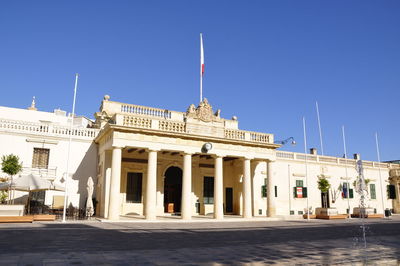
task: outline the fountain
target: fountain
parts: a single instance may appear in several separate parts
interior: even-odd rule
[[[366,186],[362,162],[361,160],[358,160],[356,164],[356,168],[358,173],[358,176],[356,180],[356,184],[355,188],[356,192],[360,195],[359,207],[358,208],[354,208],[354,213],[358,212],[360,219],[361,217],[361,221],[362,239],[364,244],[364,248],[367,248],[366,233],[365,219],[368,214],[367,211],[366,204],[367,186]]]

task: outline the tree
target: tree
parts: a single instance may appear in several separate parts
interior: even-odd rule
[[[11,181],[12,183],[13,176],[19,173],[22,169],[22,163],[19,162],[19,157],[15,155],[11,154],[10,155],[6,155],[2,156],[2,166],[1,170],[5,173],[11,176]],[[4,198],[6,194],[3,192],[0,196],[2,201],[4,201]],[[10,200],[11,198],[11,193],[10,195]]]
[[[11,176],[11,177],[19,173],[22,169],[22,163],[19,162],[19,157],[15,155],[11,154],[10,155],[6,155],[2,156],[2,168],[1,168],[3,172]]]
[[[323,198],[322,206],[323,208],[327,208],[328,206],[327,197],[327,193],[328,193],[331,186],[328,180],[323,176],[318,179],[318,189],[324,194],[322,198]]]

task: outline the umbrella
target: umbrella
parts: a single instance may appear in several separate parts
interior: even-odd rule
[[[5,190],[12,189],[10,190],[28,191],[26,192],[34,191],[49,190],[53,190],[64,191],[64,189],[62,185],[56,184],[51,181],[42,178],[38,176],[32,175],[34,174],[30,174],[28,175],[20,176],[20,177],[16,179],[11,182],[6,182],[0,183],[0,190]]]
[[[86,213],[88,217],[91,217],[94,213],[92,197],[94,188],[94,183],[92,177],[90,177],[88,178],[87,187],[88,193],[86,207]]]

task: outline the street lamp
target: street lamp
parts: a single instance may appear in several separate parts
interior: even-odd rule
[[[287,144],[291,139],[291,145],[295,146],[296,144],[296,142],[293,137],[290,137],[284,140],[276,141],[273,143],[278,144],[284,145]]]

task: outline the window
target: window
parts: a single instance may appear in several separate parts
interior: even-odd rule
[[[352,188],[351,190],[349,183],[348,182],[344,182],[342,186],[342,198],[348,198],[348,193],[351,199],[352,198],[354,197],[354,193]]]
[[[206,176],[204,177],[203,192],[204,204],[213,204],[214,202],[214,177],[210,177]]]
[[[395,186],[393,185],[388,185],[387,188],[388,198],[391,199],[396,199]]]
[[[262,185],[261,188],[261,194],[263,198],[267,197],[267,190],[266,185]]]
[[[126,202],[131,203],[141,203],[142,201],[142,173],[128,173],[127,177],[126,190]]]
[[[296,180],[296,185],[297,186],[293,187],[293,192],[294,198],[307,198],[307,187],[304,187],[304,183],[303,180]]]
[[[49,156],[50,149],[40,148],[34,148],[33,155],[32,164],[32,168],[48,168]]]
[[[303,180],[296,180],[296,187],[303,187]]]
[[[263,198],[267,197],[267,180],[265,177],[264,181],[264,185],[261,186],[261,195]]]
[[[375,184],[370,184],[370,198],[372,199],[376,199],[376,191]]]
[[[278,195],[278,191],[277,186],[274,186],[275,193],[275,197],[279,196]]]

